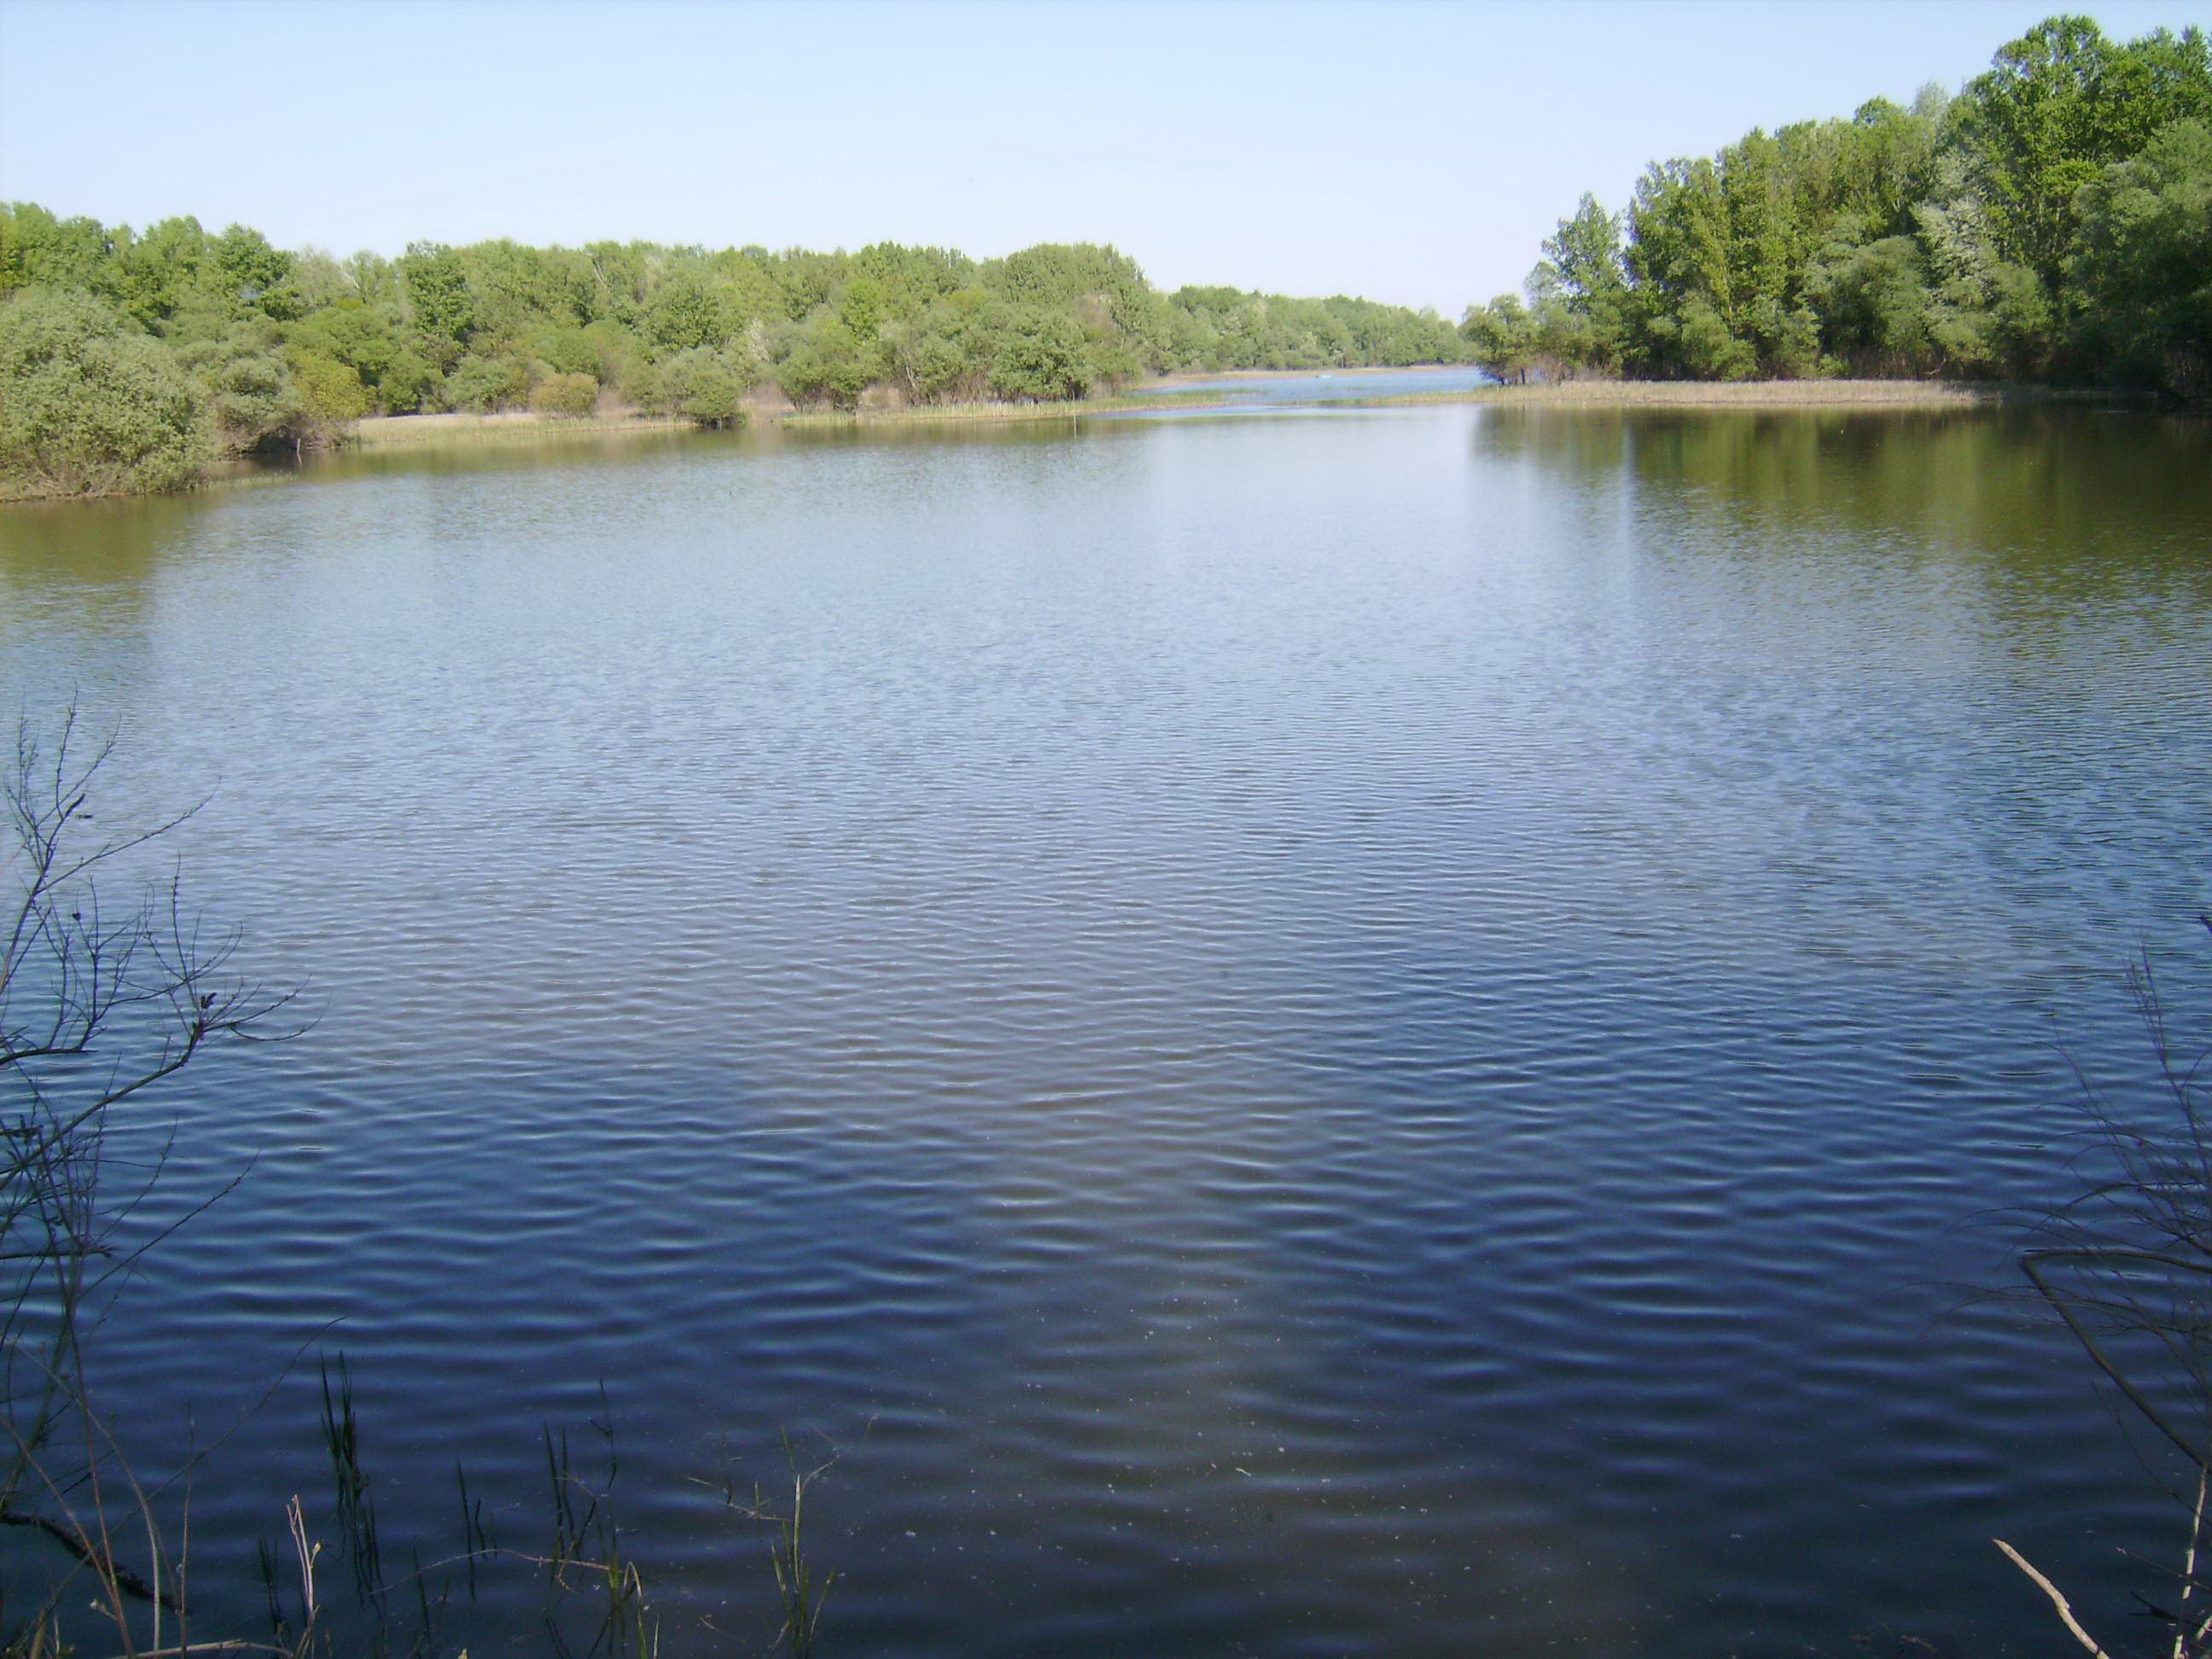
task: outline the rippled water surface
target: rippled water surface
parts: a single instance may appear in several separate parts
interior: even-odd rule
[[[2070,1121],[2063,1043],[2100,1078],[2141,1072],[2121,972],[2146,943],[2187,978],[2190,918],[2212,902],[2212,446],[2203,428],[2085,411],[1842,416],[1431,409],[857,438],[757,437],[334,465],[297,483],[0,517],[0,691],[44,709],[74,692],[125,739],[100,806],[116,824],[215,792],[176,849],[260,975],[308,984],[310,1032],[188,1072],[156,1115],[179,1127],[171,1207],[244,1180],[162,1250],[102,1339],[98,1381],[150,1465],[249,1408],[303,1344],[349,1355],[388,1556],[457,1544],[456,1458],[523,1540],[544,1479],[537,1427],[614,1413],[626,1517],[675,1655],[764,1649],[778,1617],[760,1540],[702,1480],[772,1476],[780,1429],[842,1454],[808,1502],[833,1654],[1749,1653],[2053,1653],[2047,1610],[1987,1543],[2010,1536],[2095,1608],[2123,1611],[2127,1547],[2165,1556],[2179,1533],[2059,1340],[1961,1301],[2000,1274],[2003,1235],[1974,1218],[2059,1190],[2051,1139]],[[193,1484],[202,1626],[257,1615],[252,1545],[320,1475],[312,1370],[295,1372]],[[477,1613],[529,1631],[533,1589]]]

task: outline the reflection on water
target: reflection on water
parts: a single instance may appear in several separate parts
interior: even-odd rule
[[[307,977],[322,1017],[306,1038],[194,1080],[175,1202],[257,1158],[245,1186],[167,1249],[112,1333],[107,1385],[154,1453],[242,1406],[329,1319],[358,1377],[387,1550],[447,1547],[453,1457],[520,1518],[539,1479],[535,1425],[614,1407],[643,1565],[669,1601],[672,1654],[775,1626],[757,1547],[696,1486],[726,1441],[768,1475],[779,1426],[827,1435],[846,1455],[809,1504],[849,1652],[1844,1651],[1891,1632],[1962,1653],[2047,1651],[2045,1617],[1988,1550],[2000,1531],[2093,1603],[2129,1582],[2114,1541],[2160,1549],[2172,1528],[2063,1347],[1957,1304],[1998,1258],[1974,1213],[2047,1194],[2068,1087],[2054,1030],[2101,1077],[2140,1051],[2116,976],[2139,941],[2166,952],[2205,906],[2212,793],[2212,476],[2198,427],[2067,411],[1856,416],[1484,410],[626,441],[605,452],[354,459],[295,484],[0,519],[0,667],[9,695],[46,707],[72,687],[127,731],[111,823],[219,789],[185,836],[187,862],[271,978]],[[202,1593],[250,1617],[252,1544],[321,1456],[299,1377],[193,1492]]]

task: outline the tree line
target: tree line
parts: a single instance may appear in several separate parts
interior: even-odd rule
[[[578,416],[610,403],[718,426],[735,420],[748,392],[773,386],[800,407],[854,408],[870,391],[905,402],[1075,400],[1159,372],[1420,363],[1459,359],[1464,348],[1452,324],[1436,314],[1348,297],[1294,299],[1216,286],[1156,290],[1135,261],[1109,246],[1046,244],[983,262],[948,249],[878,243],[853,253],[601,242],[572,249],[494,240],[461,247],[418,241],[397,258],[283,250],[242,225],[212,234],[190,216],[167,219],[140,231],[19,204],[0,209],[0,475],[17,495],[170,488],[193,480],[216,452],[300,446],[365,415],[520,409]]]
[[[1693,379],[1945,376],[2114,385],[2198,401],[2212,395],[2212,51],[2197,28],[2115,42],[2087,16],[2058,15],[2005,46],[1955,96],[1931,85],[1908,108],[1877,97],[1849,117],[1752,132],[1714,155],[1651,163],[1618,214],[1587,194],[1547,241],[1523,293],[1470,307],[1461,327],[1474,360],[1504,380],[1591,374]]]

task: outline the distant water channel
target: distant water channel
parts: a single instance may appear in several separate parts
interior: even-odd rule
[[[1495,383],[1494,377],[1474,367],[1450,366],[1420,369],[1358,369],[1220,376],[1180,381],[1155,388],[1156,393],[1232,407],[1275,408],[1290,405],[1311,405],[1410,394],[1458,392]]]
[[[841,1455],[809,1498],[808,1547],[836,1572],[822,1650],[864,1655],[1578,1654],[2053,1654],[2064,1640],[1988,1540],[2010,1537],[2086,1604],[2106,1609],[2181,1537],[2062,1340],[1969,1299],[2002,1274],[2001,1208],[2051,1198],[2078,1062],[2122,1084],[2147,1060],[2121,976],[2148,945],[2194,1014],[2212,1006],[2191,935],[2212,887],[2212,444],[2203,426],[2083,410],[1832,414],[1444,409],[701,439],[359,460],[191,498],[0,514],[0,692],[38,712],[75,695],[125,740],[98,809],[118,827],[213,793],[174,849],[259,976],[307,986],[305,1036],[196,1068],[120,1152],[176,1122],[167,1214],[243,1180],[155,1256],[99,1341],[105,1399],[149,1467],[220,1432],[308,1345],[308,1360],[192,1482],[198,1638],[258,1617],[254,1540],[282,1537],[284,1498],[323,1489],[313,1355],[349,1355],[387,1560],[457,1547],[456,1459],[518,1544],[543,1506],[539,1427],[614,1415],[623,1513],[675,1656],[764,1650],[778,1620],[762,1541],[704,1481],[775,1477],[781,1430]],[[533,1580],[468,1610],[477,1653],[532,1643]]]

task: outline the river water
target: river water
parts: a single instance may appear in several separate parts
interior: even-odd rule
[[[2191,1019],[2208,1006],[2198,915],[2212,897],[2212,435],[2201,425],[2082,410],[1858,413],[1427,408],[936,431],[755,434],[332,462],[294,482],[0,515],[0,692],[42,717],[70,697],[123,738],[96,805],[118,827],[208,797],[170,849],[255,975],[305,988],[303,1035],[198,1063],[122,1132],[178,1135],[154,1221],[240,1182],[152,1256],[98,1341],[94,1381],[147,1470],[253,1415],[192,1477],[196,1634],[254,1631],[254,1540],[283,1538],[284,1498],[325,1491],[314,1358],[347,1354],[387,1564],[459,1546],[455,1461],[518,1547],[545,1507],[541,1424],[569,1427],[581,1463],[611,1412],[623,1521],[674,1655],[764,1650],[780,1617],[761,1536],[723,1498],[780,1474],[783,1431],[811,1464],[805,1547],[833,1585],[822,1650],[877,1655],[2057,1652],[2047,1607],[1988,1541],[2009,1537],[2110,1626],[2182,1532],[2059,1334],[1973,1297],[2006,1282],[2003,1208],[2062,1195],[2078,1066],[2124,1091],[2148,1064],[2122,975],[2147,946]],[[540,1588],[524,1572],[450,1613],[477,1652],[533,1644]]]

